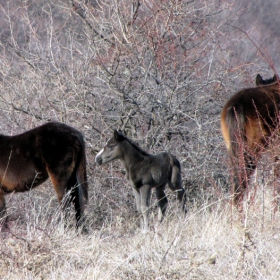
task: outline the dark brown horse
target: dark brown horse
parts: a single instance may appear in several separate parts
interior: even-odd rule
[[[233,191],[235,203],[240,206],[243,200],[245,192],[248,188],[250,176],[255,169],[262,152],[267,148],[273,136],[279,132],[279,117],[280,95],[280,89],[277,81],[277,77],[267,80],[263,80],[259,74],[256,79],[258,87],[243,89],[231,97],[224,107],[221,114],[221,129],[225,142],[227,148],[229,152],[234,171],[234,186]],[[269,82],[273,84],[268,84]]]
[[[27,191],[43,183],[48,178],[50,178],[58,197],[60,203],[68,191],[70,195],[69,203],[63,203],[63,210],[67,208],[70,201],[74,203],[76,214],[77,226],[83,223],[84,213],[88,198],[88,190],[86,168],[85,146],[82,134],[77,130],[71,127],[61,123],[47,123],[43,125],[16,136],[10,136],[0,135],[0,212],[3,216],[6,211],[5,200],[4,196],[9,193]]]
[[[156,155],[152,155],[144,151],[120,132],[114,131],[113,137],[107,142],[105,146],[96,156],[95,160],[98,165],[107,163],[115,159],[120,159],[126,170],[126,176],[129,181],[131,181],[136,202],[137,211],[142,214],[141,223],[141,227],[144,231],[148,231],[148,216],[151,192],[151,188],[155,188],[158,201],[159,211],[159,220],[161,221],[165,213],[168,201],[164,191],[166,183],[167,183],[171,190],[176,191],[178,200],[181,202],[184,212],[185,210],[185,190],[182,186],[181,179],[181,170],[179,161],[172,154],[165,152]]]

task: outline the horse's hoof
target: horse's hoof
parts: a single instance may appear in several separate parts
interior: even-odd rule
[[[83,227],[81,231],[81,234],[86,235],[90,234],[89,233],[89,231],[87,227]]]

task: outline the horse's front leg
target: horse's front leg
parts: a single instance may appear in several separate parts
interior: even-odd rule
[[[133,186],[133,191],[135,199],[136,206],[137,212],[141,215],[140,218],[140,226],[142,230],[143,227],[143,217],[141,211],[141,200],[139,188],[138,190],[137,188]]]
[[[149,230],[149,211],[150,203],[151,191],[151,187],[148,185],[144,185],[140,187],[141,206],[141,211],[143,218],[143,231],[146,232]]]

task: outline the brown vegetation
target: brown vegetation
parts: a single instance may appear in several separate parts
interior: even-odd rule
[[[132,1],[124,0],[98,1],[16,0],[8,1],[0,0],[0,99],[1,133],[13,135],[49,121],[60,121],[79,129],[85,137],[87,151],[89,190],[88,222],[89,236],[76,236],[73,230],[66,231],[58,221],[59,212],[58,204],[50,183],[29,193],[8,195],[10,233],[2,234],[0,244],[0,274],[2,279],[70,279],[220,279],[252,278],[259,279],[274,279],[279,273],[279,240],[277,219],[278,213],[273,213],[268,163],[263,173],[268,194],[258,187],[259,197],[245,212],[245,219],[241,221],[230,205],[228,157],[222,139],[219,126],[219,114],[228,97],[241,88],[254,84],[256,73],[267,74],[270,68],[263,57],[244,56],[255,47],[245,33],[233,27],[238,25],[237,4],[221,1]],[[182,223],[172,209],[173,194],[168,191],[170,206],[168,217],[160,224],[153,221],[154,226],[148,234],[142,235],[137,229],[137,220],[132,192],[126,181],[122,166],[117,162],[101,167],[94,167],[94,157],[113,129],[122,129],[146,150],[155,154],[162,151],[171,151],[181,161],[183,184],[188,190],[188,215]],[[240,44],[247,42],[240,55]]]

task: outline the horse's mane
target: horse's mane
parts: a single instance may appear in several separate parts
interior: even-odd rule
[[[121,132],[119,130],[118,134],[122,136],[123,140],[125,140],[129,142],[131,146],[132,146],[138,151],[142,154],[146,156],[148,156],[152,155],[142,149],[143,148],[139,147],[140,146],[126,136]]]

